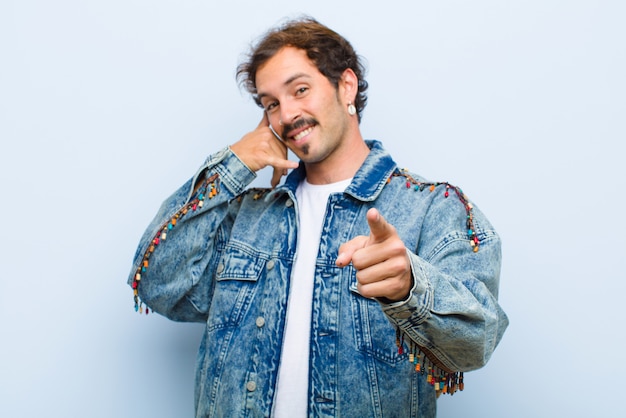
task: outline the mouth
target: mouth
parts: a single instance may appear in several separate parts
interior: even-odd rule
[[[292,140],[295,142],[297,142],[301,140],[311,133],[317,124],[317,121],[311,119],[307,120],[303,119],[300,119],[293,124],[285,126],[284,133],[284,138]]]
[[[293,136],[292,137],[293,140],[295,141],[299,141],[313,131],[313,126],[307,128]]]

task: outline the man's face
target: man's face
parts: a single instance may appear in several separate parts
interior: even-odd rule
[[[305,51],[291,47],[285,47],[258,69],[256,76],[256,85],[259,99],[267,114],[271,125],[283,139],[287,147],[303,161],[311,164],[323,162],[338,149],[348,129],[349,118],[345,106],[340,101],[338,91],[307,56]]]

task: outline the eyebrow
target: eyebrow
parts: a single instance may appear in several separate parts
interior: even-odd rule
[[[311,78],[311,76],[305,73],[296,73],[287,79],[283,84],[283,86],[287,86],[301,78]],[[256,95],[257,99],[257,100],[261,101],[263,98],[269,96],[267,93],[261,93]]]

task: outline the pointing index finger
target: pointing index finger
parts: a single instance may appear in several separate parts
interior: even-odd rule
[[[370,208],[367,213],[367,219],[371,234],[370,235],[371,239],[375,242],[384,240],[393,233],[393,228],[375,208]]]

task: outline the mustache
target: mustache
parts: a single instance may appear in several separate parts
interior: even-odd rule
[[[286,134],[296,129],[299,129],[303,127],[308,125],[313,126],[318,124],[317,120],[313,118],[298,118],[295,122],[283,125],[283,129],[281,133],[281,137],[285,140],[287,140]]]

